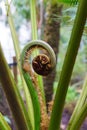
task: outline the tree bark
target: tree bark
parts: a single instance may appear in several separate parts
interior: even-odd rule
[[[44,39],[49,45],[50,43],[50,45],[53,49],[56,55],[56,59],[57,58],[59,45],[60,33],[60,20],[58,19],[58,15],[59,16],[61,15],[62,5],[58,5],[58,3],[51,5],[51,4],[50,2],[48,6],[47,4],[47,13],[46,11],[47,15],[45,24],[44,35]],[[56,68],[55,68],[52,73],[48,75],[48,76],[44,78],[44,84],[45,88],[46,100],[47,103],[52,100],[53,90],[53,85],[56,73]]]

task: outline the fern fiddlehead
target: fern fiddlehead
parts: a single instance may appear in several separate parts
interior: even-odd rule
[[[56,64],[56,59],[53,49],[45,42],[41,40],[34,40],[30,42],[24,47],[24,48],[21,54],[21,65],[24,78],[26,82],[31,95],[33,106],[34,112],[35,126],[35,130],[37,130],[41,129],[41,126],[43,126],[43,123],[45,128],[48,127],[48,116],[46,112],[46,107],[44,103],[43,104],[43,99],[41,93],[41,92],[38,85],[37,77],[36,73],[39,74],[43,76],[45,76],[49,74],[54,68]],[[33,53],[36,48],[36,50],[38,49],[40,53],[41,54],[36,54],[38,55],[34,57],[34,53]],[[33,58],[30,56],[33,55]],[[44,52],[45,54],[42,53]],[[34,71],[36,72],[35,74]],[[44,112],[44,117],[43,115]],[[41,110],[40,108],[41,106]]]

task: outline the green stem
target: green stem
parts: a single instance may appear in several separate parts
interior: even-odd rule
[[[37,40],[38,39],[37,32],[37,24],[36,11],[36,0],[30,0],[30,6],[31,14],[31,18],[32,32],[32,38],[33,40]]]
[[[87,103],[85,103],[78,114],[77,115],[74,119],[72,124],[69,124],[69,126],[67,130],[79,130],[83,122],[87,115]]]
[[[31,99],[30,94],[27,87],[22,74],[20,62],[19,63],[20,55],[20,49],[19,42],[15,28],[12,16],[10,9],[10,4],[9,6],[8,0],[6,0],[6,7],[7,13],[8,21],[10,28],[11,32],[14,45],[16,55],[18,66],[19,69],[22,82],[25,95],[26,102],[28,111],[28,114],[31,121],[33,128],[34,126],[34,121],[33,108]]]
[[[27,112],[25,108],[24,103],[21,97],[18,89],[14,80],[7,64],[5,59],[1,48],[1,43],[0,46],[0,80],[1,82],[5,93],[8,101],[9,103],[9,105],[13,114],[15,121],[19,130],[30,130],[30,129],[32,130],[31,122],[30,122]]]
[[[4,118],[2,114],[0,112],[0,130],[11,130],[10,126],[8,125]]]
[[[68,130],[72,127],[74,119],[76,119],[78,115],[79,112],[80,114],[81,109],[86,101],[87,95],[87,75],[86,77],[82,88],[82,92],[78,101],[75,108],[73,113],[70,119],[69,124],[67,128],[67,130]]]
[[[5,4],[6,6],[7,15],[8,21],[10,28],[11,32],[14,45],[14,47],[16,51],[17,61],[19,61],[20,55],[20,49],[19,42],[15,28],[12,16],[10,9],[10,4],[9,6],[8,0],[6,0]]]
[[[31,78],[30,76],[26,71],[22,70],[23,75],[25,80],[28,87],[29,92],[30,92],[33,105],[34,115],[34,130],[39,130],[40,128],[40,107],[39,100],[37,94],[37,92],[33,84],[32,83],[32,79],[31,81],[32,76]],[[23,65],[25,61],[24,60],[26,52],[27,48],[28,50],[28,45],[31,46],[29,45],[31,44],[27,44],[23,50],[21,54],[21,59],[20,57],[21,61],[21,67],[22,69],[22,65]]]
[[[66,55],[63,66],[59,82],[55,98],[52,112],[51,117],[50,123],[49,130],[58,130],[60,129],[60,125],[62,113],[65,101],[65,99],[68,87],[72,72],[74,64],[75,64],[76,56],[77,56],[78,50],[80,43],[81,38],[83,31],[86,20],[87,14],[86,7],[87,9],[87,1],[85,0],[80,0],[80,2],[78,8],[76,17],[73,28],[69,44]]]
[[[31,14],[30,12],[31,16],[31,20],[32,32],[32,38],[33,40],[37,40],[38,39],[37,30],[37,24],[36,11],[36,0],[30,0],[30,6]],[[45,96],[44,92],[43,83],[42,77],[38,75],[37,77],[39,86],[41,90],[44,101],[45,101]],[[35,52],[35,54],[38,54],[38,52]]]
[[[27,74],[24,70],[23,73],[23,75],[25,79],[26,83],[28,87],[28,89],[30,92],[32,100],[34,112],[34,124],[35,122],[34,126],[34,130],[40,130],[40,118],[41,120],[40,115],[40,107],[39,100],[37,94],[37,92],[35,88],[32,83],[31,78],[28,73]],[[38,115],[38,116],[37,117],[37,115]]]

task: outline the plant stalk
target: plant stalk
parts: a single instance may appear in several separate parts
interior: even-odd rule
[[[1,82],[5,93],[10,107],[16,123],[18,128],[18,130],[23,130],[21,129],[26,130],[30,130],[30,129],[32,130],[31,122],[30,122],[27,112],[25,108],[24,103],[21,97],[18,89],[14,80],[7,64],[5,59],[1,48],[1,43],[0,45],[0,80]]]
[[[67,130],[79,130],[83,122],[87,115],[87,103],[85,103],[82,107],[77,115],[74,119],[72,124],[69,124],[70,128],[69,126]],[[71,125],[71,126],[70,127],[70,125]]]
[[[11,130],[10,126],[8,125],[4,118],[2,114],[0,112],[0,130]]]
[[[31,27],[32,31],[32,38],[33,40],[37,40],[38,39],[37,30],[37,23],[36,10],[36,0],[30,0],[30,7],[31,13],[30,11],[31,17],[31,25],[32,29]],[[45,102],[45,96],[43,86],[43,82],[42,77],[38,75],[37,77],[39,86],[42,93],[42,96]],[[37,52],[39,51],[35,52],[35,55],[39,53]]]
[[[34,126],[34,118],[33,111],[33,107],[30,94],[29,92],[26,84],[22,74],[20,62],[19,63],[20,55],[20,49],[19,42],[15,28],[12,16],[9,3],[8,4],[8,0],[6,0],[6,5],[7,15],[8,21],[10,28],[11,32],[14,45],[14,47],[16,55],[18,65],[18,69],[19,69],[22,82],[25,96],[27,106],[28,114],[30,118],[33,128]]]
[[[87,94],[87,75],[84,81],[83,87],[82,88],[82,92],[78,101],[75,108],[73,113],[71,117],[68,125],[67,130],[71,130],[70,129],[72,126],[75,120],[75,119],[79,119],[77,118],[79,113],[80,113],[83,106],[86,102]],[[81,119],[80,118],[80,120],[81,120]]]
[[[67,92],[69,83],[73,69],[75,62],[78,51],[80,45],[80,41],[82,36],[83,31],[86,20],[87,14],[86,7],[87,9],[87,1],[85,0],[80,0],[78,7],[78,8],[76,16],[74,23],[73,29],[71,35],[70,42],[69,40],[69,45],[67,49],[67,51],[64,62],[62,70],[60,77],[60,78],[57,90],[55,97],[53,108],[52,112],[51,117],[50,123],[49,130],[58,130],[60,129],[60,125],[63,109],[65,101],[65,99]]]
[[[36,0],[30,0],[30,6],[31,14],[30,12],[31,16],[31,20],[32,32],[32,40],[37,40],[38,36],[37,35],[37,24],[36,11]]]

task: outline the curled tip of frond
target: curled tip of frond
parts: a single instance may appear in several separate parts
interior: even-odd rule
[[[41,53],[35,56],[32,60],[32,66],[35,72],[40,75],[45,76],[49,74],[54,68],[56,64],[56,58],[55,54],[53,50],[49,45],[49,44],[41,40],[34,40],[30,42],[28,42],[30,43],[26,45],[23,52],[24,52],[24,60],[22,56],[23,62],[23,70],[26,70],[24,71],[29,72],[30,68],[29,64],[28,62],[31,54],[34,49],[40,49],[40,51]],[[43,53],[45,52],[46,54]]]

